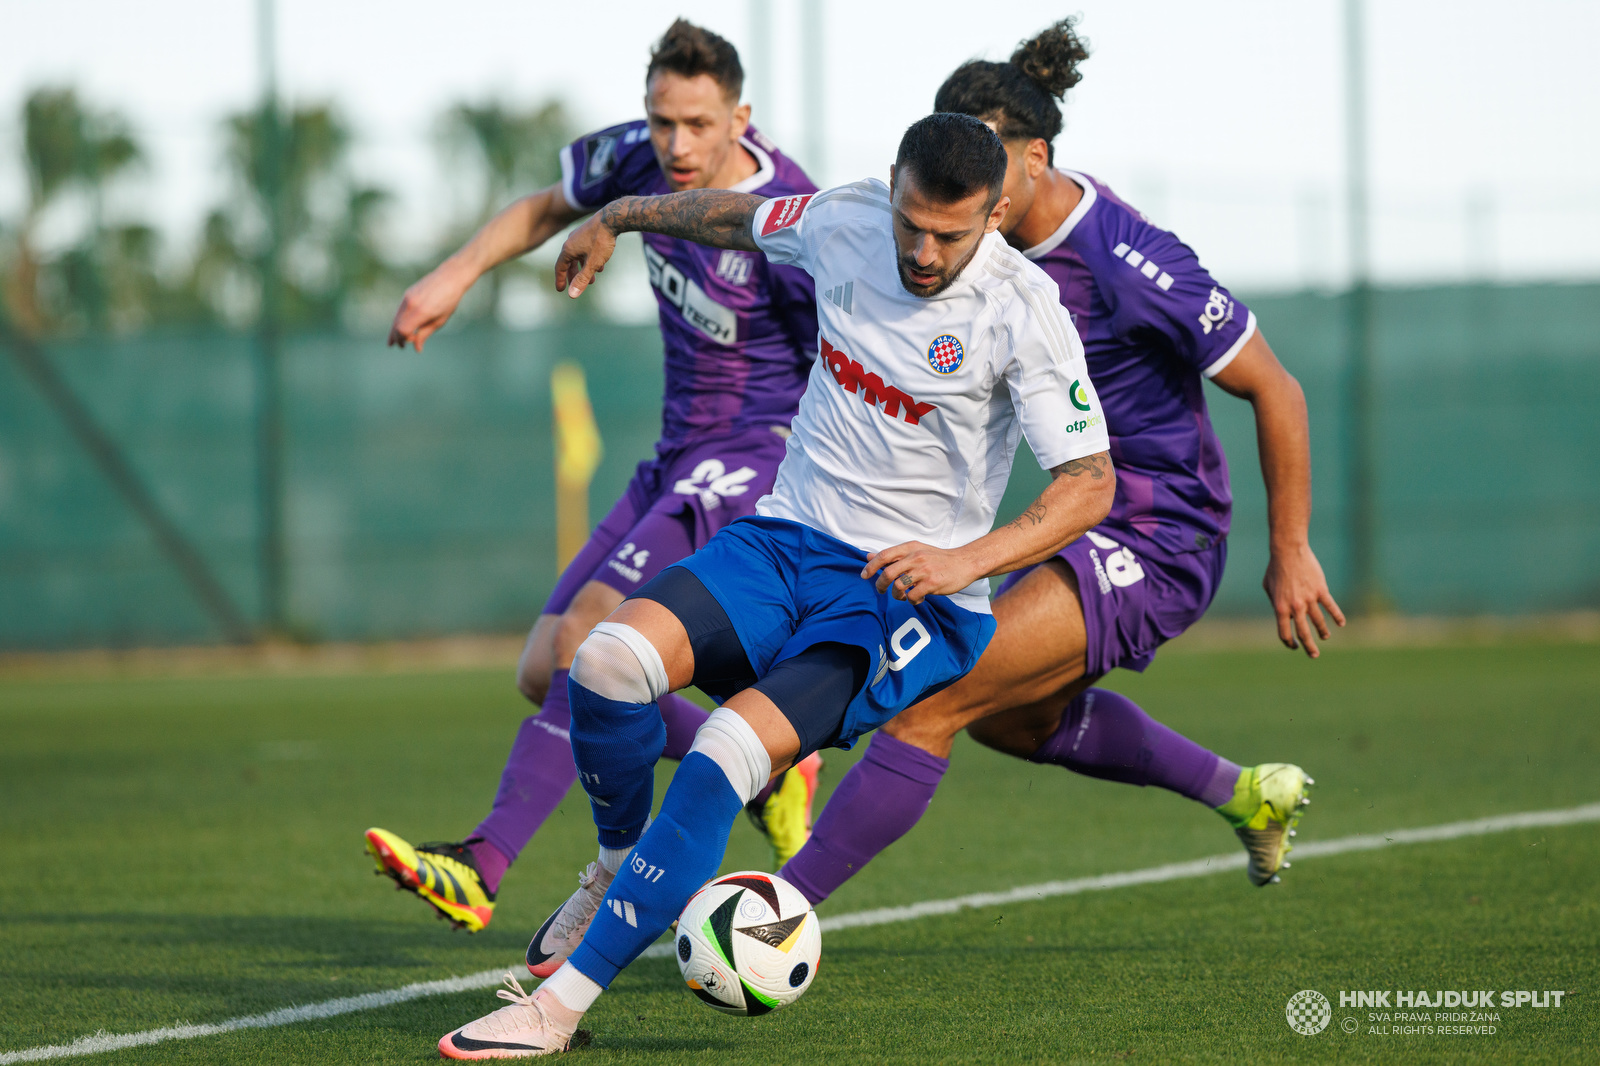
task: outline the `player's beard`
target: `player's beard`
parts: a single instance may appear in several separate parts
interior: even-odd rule
[[[921,271],[920,267],[912,257],[897,254],[897,269],[902,286],[909,293],[920,298],[931,298],[944,292],[960,278],[962,272],[975,256],[985,237],[980,237],[962,261],[952,268],[942,271],[934,271],[938,279],[933,286],[925,288],[912,282],[908,274],[908,267]]]

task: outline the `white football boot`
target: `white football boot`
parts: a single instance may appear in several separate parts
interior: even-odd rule
[[[615,875],[596,862],[591,862],[580,876],[578,889],[546,920],[533,937],[526,954],[527,968],[535,977],[546,978],[554,974],[581,942],[601,904]]]
[[[564,1010],[551,994],[525,993],[513,974],[507,972],[504,982],[510,987],[497,990],[497,995],[510,1004],[443,1036],[438,1045],[441,1057],[456,1059],[478,1059],[531,1057],[558,1053],[589,1043],[588,1031],[576,1029],[576,1023],[564,1025],[553,1016],[559,1013],[576,1016],[576,1012]]]

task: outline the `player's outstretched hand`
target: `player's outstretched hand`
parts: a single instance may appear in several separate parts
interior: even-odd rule
[[[387,344],[404,348],[410,342],[419,353],[428,338],[445,324],[457,308],[471,281],[463,282],[455,265],[447,261],[408,288],[393,321]]]
[[[603,213],[593,216],[570,235],[563,245],[555,267],[555,286],[557,291],[566,291],[570,297],[577,298],[592,282],[615,252],[616,234],[602,221]]]
[[[891,591],[894,598],[920,604],[929,595],[947,595],[959,592],[984,574],[958,550],[943,549],[913,541],[880,550],[868,558],[861,575],[865,579],[876,577],[877,592]]]
[[[1327,640],[1332,635],[1323,610],[1342,628],[1347,620],[1330,593],[1321,565],[1308,544],[1283,554],[1273,552],[1262,584],[1275,612],[1280,640],[1291,650],[1302,646],[1309,658],[1319,658],[1320,652],[1312,633],[1313,627],[1322,640]]]

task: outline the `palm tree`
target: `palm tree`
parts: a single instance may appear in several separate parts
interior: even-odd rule
[[[559,150],[575,136],[562,102],[552,100],[520,111],[500,101],[492,100],[480,104],[458,103],[442,114],[438,127],[447,166],[473,185],[476,193],[474,213],[458,222],[446,236],[444,253],[452,252],[475,230],[516,197],[551,184],[560,179]],[[501,304],[501,289],[506,270],[529,271],[523,264],[509,264],[489,275],[488,298],[481,312],[486,318],[498,317]]]
[[[224,161],[233,181],[226,200],[207,214],[189,284],[219,319],[244,325],[258,314],[270,237],[271,203],[276,186],[282,324],[291,328],[336,326],[348,301],[395,278],[395,271],[379,247],[376,217],[391,197],[385,189],[356,181],[347,166],[352,132],[337,111],[326,104],[297,108],[285,117],[276,159],[269,159],[268,113],[260,107],[225,120]]]
[[[22,108],[24,163],[28,186],[27,205],[15,238],[6,300],[16,324],[32,334],[46,333],[79,319],[97,330],[105,328],[117,310],[138,315],[138,306],[155,285],[155,233],[142,223],[108,226],[103,215],[106,187],[145,159],[126,119],[114,111],[96,111],[83,106],[73,88],[49,88],[30,92]],[[38,246],[38,229],[47,210],[72,191],[84,195],[89,219],[81,240],[64,254],[47,261]]]

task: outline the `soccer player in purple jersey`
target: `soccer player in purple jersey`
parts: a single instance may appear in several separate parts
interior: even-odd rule
[[[666,366],[661,438],[654,459],[640,463],[627,491],[565,570],[531,631],[519,666],[518,689],[541,710],[521,723],[489,815],[460,842],[413,845],[385,829],[368,830],[366,843],[379,869],[435,907],[440,915],[474,932],[489,924],[502,875],[577,779],[569,736],[568,668],[589,630],[662,570],[688,556],[770,491],[816,352],[817,322],[813,281],[799,268],[773,265],[757,253],[708,247],[648,233],[643,248],[659,307]],[[562,182],[514,202],[484,226],[464,247],[408,290],[393,322],[389,344],[422,346],[451,316],[467,291],[488,269],[536,248],[577,220],[620,197],[712,188],[778,196],[816,191],[806,174],[749,123],[750,106],[739,103],[744,73],[735,47],[719,36],[679,18],[654,47],[646,75],[646,118],[591,133],[561,150]],[[813,756],[752,803],[752,815],[772,841],[781,863],[803,843],[820,759]],[[708,713],[676,693],[659,702],[667,728],[666,758],[682,759]],[[610,880],[609,872],[592,865],[581,880],[599,902]]]
[[[1220,811],[1244,841],[1252,883],[1276,881],[1309,779],[1296,765],[1274,763],[1243,768],[1161,725],[1123,695],[1093,685],[1113,668],[1146,669],[1160,644],[1184,631],[1205,612],[1223,573],[1231,506],[1226,460],[1209,422],[1201,378],[1253,404],[1269,510],[1271,555],[1264,582],[1284,645],[1318,657],[1317,636],[1330,636],[1323,610],[1345,624],[1307,539],[1311,500],[1308,422],[1302,390],[1261,337],[1254,315],[1205,272],[1192,251],[1089,176],[1054,167],[1052,143],[1063,127],[1057,101],[1078,79],[1085,48],[1067,19],[1021,45],[1007,63],[972,61],[959,68],[937,92],[935,110],[973,114],[995,128],[1008,152],[1006,240],[1054,278],[1079,330],[1108,426],[1117,479],[1114,505],[1105,521],[1043,565],[1011,575],[993,604],[998,633],[971,674],[887,723],[833,793],[807,845],[779,872],[817,904],[920,819],[946,769],[954,737],[962,730],[990,748],[1100,778],[1168,788]]]

